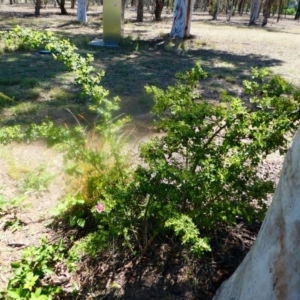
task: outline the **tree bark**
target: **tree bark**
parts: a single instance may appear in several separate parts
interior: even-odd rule
[[[278,13],[277,22],[279,22],[281,12],[282,8],[283,0],[279,0],[279,6]]]
[[[238,5],[238,13],[241,17],[243,14],[244,4],[245,0],[240,0],[240,1]]]
[[[297,10],[295,16],[294,20],[295,18],[295,20],[299,20],[300,16],[300,1],[298,0],[298,5]]]
[[[234,274],[226,281],[222,284],[213,299],[218,300],[238,299],[245,300],[263,299],[270,300],[280,300],[284,299],[289,300],[299,299],[300,291],[300,257],[299,253],[300,245],[300,139],[300,130],[299,128],[291,146],[286,155],[281,173],[280,179],[272,201],[254,245]]]
[[[143,0],[138,0],[137,9],[137,22],[143,22]]]
[[[87,23],[87,13],[86,4],[86,0],[78,0],[77,7],[77,21],[84,23]]]
[[[212,18],[212,20],[217,20],[219,11],[220,4],[220,0],[216,0],[216,2]]]
[[[71,0],[71,4],[70,8],[73,9],[75,8],[75,4],[76,0]]]
[[[60,8],[61,12],[62,15],[66,15],[68,14],[65,7],[65,0],[57,0],[57,2]]]
[[[161,20],[161,16],[164,5],[164,0],[155,0],[155,8],[154,13],[155,19],[156,21],[160,21]]]
[[[36,0],[35,5],[35,17],[38,17],[40,14],[41,4],[41,0]]]
[[[266,0],[263,13],[263,19],[262,26],[263,26],[267,25],[268,19],[270,16],[271,5],[273,4],[273,0]]]
[[[190,35],[191,21],[194,3],[194,0],[177,0],[175,1],[174,10],[173,23],[170,35],[172,37],[186,38]]]
[[[261,0],[252,0],[251,3],[251,10],[250,17],[249,26],[254,25],[256,25],[256,22],[258,18],[259,13],[260,5]]]

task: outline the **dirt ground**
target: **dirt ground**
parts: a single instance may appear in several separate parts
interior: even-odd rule
[[[226,20],[226,16],[220,15],[219,21],[212,21],[206,13],[196,11],[193,17],[191,33],[194,37],[179,45],[163,38],[170,32],[172,21],[172,13],[165,11],[162,22],[154,23],[152,13],[145,12],[145,22],[140,24],[134,22],[136,13],[132,7],[125,12],[124,37],[135,43],[140,49],[122,51],[103,54],[103,50],[88,49],[95,57],[95,66],[107,70],[103,83],[113,94],[118,94],[121,99],[121,110],[133,117],[131,125],[134,130],[133,146],[142,139],[153,135],[150,110],[152,102],[144,96],[143,88],[144,84],[155,84],[164,88],[173,81],[171,74],[179,70],[185,70],[199,60],[207,71],[223,75],[210,78],[203,87],[203,95],[207,98],[215,99],[220,91],[220,87],[231,90],[238,95],[241,90],[241,81],[249,76],[249,69],[254,66],[266,67],[296,84],[300,84],[299,68],[300,64],[300,23],[290,17],[282,18],[278,24],[275,19],[271,19],[265,29],[259,26],[247,27],[249,15],[232,17],[230,24]],[[108,265],[112,258],[109,254],[100,261],[83,261],[78,277],[83,292],[79,299],[183,299],[210,299],[217,288],[235,269],[250,248],[255,239],[260,224],[222,229],[215,234],[216,250],[200,261],[187,261],[185,254],[176,255],[166,249],[154,249],[156,254],[141,261],[131,261],[129,257],[119,257],[116,280],[120,287],[116,290],[106,291],[109,274]],[[10,275],[10,263],[20,257],[22,249],[30,245],[37,244],[41,237],[48,236],[49,240],[57,235],[53,230],[47,227],[50,221],[49,212],[64,194],[66,186],[62,155],[40,143],[33,144],[0,146],[0,193],[9,199],[19,196],[25,196],[24,202],[10,213],[0,217],[0,290],[4,288]],[[59,15],[58,10],[51,7],[41,10],[41,18],[33,18],[33,6],[21,4],[9,5],[0,3],[0,30],[8,29],[18,24],[35,28],[51,30],[67,35],[74,39],[84,36],[89,40],[102,37],[101,15],[102,7],[91,6],[88,15],[90,24],[84,25],[76,23],[75,10],[67,9],[71,13],[66,16]],[[45,190],[20,192],[19,183],[29,171],[36,170],[40,166],[53,175],[50,186]],[[269,172],[276,182],[282,163],[282,158],[276,153],[268,157],[260,172]],[[6,226],[16,219],[20,220],[19,226]],[[135,74],[126,85],[123,78]],[[238,237],[242,231],[243,248]]]

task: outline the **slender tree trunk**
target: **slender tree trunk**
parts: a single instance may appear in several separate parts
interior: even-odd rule
[[[40,14],[41,4],[41,0],[36,0],[35,5],[35,17],[38,17]]]
[[[278,13],[277,22],[279,22],[281,12],[283,0],[280,0],[279,2],[279,6]]]
[[[295,300],[299,299],[300,291],[300,257],[299,253],[300,245],[300,203],[299,199],[300,191],[300,128],[297,133],[290,148],[286,154],[279,182],[267,213],[259,233],[254,244],[249,252],[233,275],[226,281],[220,287],[213,299],[216,300],[227,300],[231,299],[242,300]]]
[[[71,0],[71,7],[69,8],[74,9],[75,8],[75,4],[76,0]]]
[[[241,17],[243,15],[244,1],[246,0],[240,0],[239,4],[238,5],[238,13]]]
[[[220,0],[216,0],[215,6],[212,18],[212,20],[217,20],[219,11],[220,4]]]
[[[184,38],[189,36],[190,32],[191,25],[192,11],[193,13],[194,0],[177,0],[175,1],[174,10],[173,23],[171,31],[170,36],[175,37]]]
[[[57,2],[60,8],[61,12],[62,15],[66,15],[68,14],[65,7],[65,0],[57,0]]]
[[[137,9],[137,22],[143,22],[143,0],[138,0]]]
[[[84,23],[87,23],[88,19],[87,21],[87,11],[86,0],[78,0],[77,7],[77,21]]]
[[[295,20],[299,20],[300,16],[300,1],[298,0],[298,5],[297,10],[295,16],[294,20],[295,18]]]
[[[233,13],[235,5],[234,4],[234,0],[232,0],[229,5],[229,11],[227,19],[228,23],[229,22]]]
[[[270,18],[270,14],[271,6],[273,1],[271,0],[266,0],[263,12],[263,19],[262,26],[268,25],[267,24],[269,16]]]
[[[259,13],[260,5],[261,0],[252,0],[251,3],[251,10],[250,17],[249,26],[254,25],[256,25],[256,22],[258,18]]]
[[[155,8],[154,12],[155,18],[156,21],[160,21],[161,20],[161,16],[164,5],[164,0],[155,0]]]

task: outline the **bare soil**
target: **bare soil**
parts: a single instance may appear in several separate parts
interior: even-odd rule
[[[95,56],[95,67],[106,70],[106,76],[103,80],[103,85],[109,89],[113,95],[119,95],[121,99],[121,111],[132,116],[133,120],[128,130],[133,130],[132,144],[154,135],[151,125],[152,118],[150,112],[152,101],[143,91],[143,85],[154,84],[163,88],[174,82],[174,72],[190,69],[196,61],[201,61],[203,67],[212,75],[203,84],[203,97],[215,100],[223,88],[238,96],[242,90],[241,81],[250,77],[250,67],[267,67],[294,83],[299,84],[300,48],[300,23],[290,17],[282,18],[278,24],[275,19],[271,19],[265,29],[259,26],[247,27],[249,15],[231,17],[231,22],[226,22],[226,17],[221,15],[218,21],[211,21],[207,13],[195,12],[193,17],[191,33],[194,37],[183,42],[167,39],[172,23],[172,14],[165,11],[161,22],[153,22],[153,15],[145,11],[145,23],[135,23],[135,12],[133,8],[126,9],[124,31],[124,45],[118,49],[96,49],[84,47],[80,49],[83,53],[90,52]],[[176,240],[153,251],[151,255],[142,259],[134,259],[129,255],[117,256],[112,252],[96,260],[84,259],[75,278],[82,291],[77,299],[179,299],[211,299],[218,286],[234,271],[248,251],[255,240],[260,224],[245,224],[237,222],[237,227],[220,228],[212,237],[214,250],[201,260],[189,260],[187,255],[179,249]],[[46,226],[51,222],[49,212],[65,193],[66,183],[63,171],[63,160],[60,154],[41,143],[26,145],[15,144],[6,146],[0,146],[0,180],[1,194],[10,199],[20,195],[18,184],[27,172],[42,165],[54,176],[48,189],[42,192],[20,193],[26,197],[25,202],[12,212],[0,217],[0,290],[5,287],[11,272],[9,263],[19,258],[24,247],[37,244],[41,237],[46,236],[51,240],[57,238],[58,233]],[[33,17],[34,5],[16,4],[12,5],[0,4],[0,30],[7,29],[19,24],[44,30],[53,30],[79,44],[102,36],[101,16],[102,7],[90,6],[88,25],[83,25],[76,22],[75,10],[68,9],[69,15],[61,16],[58,10],[51,7],[42,10],[40,18]],[[276,182],[283,159],[276,152],[268,158],[261,169],[261,173],[268,172]],[[69,121],[66,113],[51,113],[65,123]],[[16,219],[21,220],[18,228],[7,226],[8,222]],[[3,60],[0,64],[0,70],[9,64]],[[117,283],[116,288],[109,288],[112,281]],[[113,278],[112,261],[115,273]]]

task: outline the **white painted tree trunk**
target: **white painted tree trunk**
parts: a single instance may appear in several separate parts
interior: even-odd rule
[[[300,299],[300,189],[300,129],[299,129],[290,148],[286,155],[281,174],[279,183],[261,229],[254,245],[234,274],[229,279],[223,283],[213,299],[218,300],[293,300]]]
[[[87,23],[88,20],[87,19],[86,1],[87,0],[78,0],[77,7],[77,21],[84,23]]]
[[[174,10],[173,23],[171,31],[170,36],[182,38],[190,36],[191,21],[194,4],[194,0],[177,0],[175,1]]]
[[[249,25],[255,25],[258,18],[259,12],[261,1],[262,0],[252,0],[251,3],[251,7],[250,18]]]

